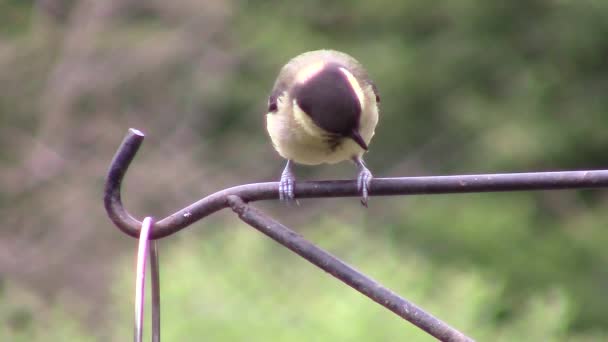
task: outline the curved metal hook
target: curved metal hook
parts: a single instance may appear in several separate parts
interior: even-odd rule
[[[140,131],[131,127],[123,140],[112,161],[106,179],[104,193],[104,203],[107,214],[117,227],[130,236],[137,238],[139,234],[139,228],[142,223],[134,218],[124,209],[120,193],[122,181],[128,168],[144,139],[144,134]]]
[[[368,195],[372,196],[482,192],[501,191],[544,190],[608,187],[608,170],[598,170],[596,171],[575,171],[466,175],[392,178],[373,178]],[[222,190],[204,198],[155,223],[154,229],[149,239],[158,239],[172,234],[213,213],[229,206],[227,196],[234,195],[240,197],[245,203],[259,200],[278,199],[278,182],[267,182],[242,185]],[[111,163],[105,185],[104,204],[109,217],[118,228],[134,238],[138,237],[141,223],[126,211],[122,204],[120,192],[122,180],[144,139],[144,134],[138,130],[130,128]],[[296,198],[337,197],[355,197],[360,195],[355,180],[337,180],[331,181],[298,182],[295,191]]]
[[[177,212],[155,223],[154,230],[151,234],[150,239],[159,239],[172,234],[184,228],[206,216],[229,206],[225,198],[230,195],[237,195],[247,201],[278,198],[278,183],[271,182],[238,186],[220,191],[204,198]],[[131,127],[120,145],[111,163],[105,185],[104,198],[104,204],[108,215],[114,224],[123,232],[135,238],[139,236],[141,222],[135,218],[124,208],[121,198],[121,189],[122,181],[127,170],[143,141],[145,135],[140,131]]]

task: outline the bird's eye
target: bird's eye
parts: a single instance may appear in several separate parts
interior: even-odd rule
[[[379,103],[380,103],[380,97],[376,92],[375,99],[376,97],[376,102]]]
[[[278,110],[276,98],[271,96],[268,101],[268,111],[271,112],[275,112]]]

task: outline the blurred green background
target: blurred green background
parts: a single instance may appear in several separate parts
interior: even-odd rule
[[[277,180],[284,163],[272,149],[265,131],[266,99],[279,68],[290,58],[309,49],[330,48],[346,51],[362,61],[377,83],[382,99],[382,117],[366,161],[376,177],[608,168],[608,2],[599,0],[466,1],[318,1],[4,0],[0,2],[0,198],[0,341],[124,341],[132,339],[133,275],[136,242],[113,228],[102,207],[102,184],[110,160],[129,126],[143,130],[148,136],[124,183],[124,203],[134,215],[162,217],[212,192],[236,184]],[[303,235],[450,324],[481,341],[599,341],[608,339],[608,194],[604,190],[568,191],[371,198],[370,208],[363,211],[356,198],[303,200],[298,208],[271,202],[255,204]],[[429,341],[433,339],[245,225],[228,212],[221,212],[161,242],[162,335],[164,341]],[[354,166],[296,167],[299,179],[354,178]]]

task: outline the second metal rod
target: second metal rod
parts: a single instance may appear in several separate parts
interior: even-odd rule
[[[473,340],[427,312],[343,262],[334,256],[308,241],[298,234],[254,208],[248,205],[239,196],[229,196],[227,200],[229,205],[239,216],[245,222],[320,268],[324,270],[361,293],[440,340],[445,341],[463,342]]]

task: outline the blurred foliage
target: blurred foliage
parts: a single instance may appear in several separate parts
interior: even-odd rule
[[[0,340],[123,340],[131,334],[132,241],[112,230],[101,205],[100,192],[109,160],[128,126],[140,128],[149,135],[124,184],[124,202],[132,212],[160,217],[211,192],[235,184],[277,179],[283,163],[271,148],[263,126],[266,98],[279,69],[292,56],[311,49],[332,48],[350,53],[366,65],[381,90],[382,117],[366,161],[377,177],[390,176],[607,168],[608,116],[608,2],[599,0],[482,2],[466,0],[432,3],[425,1],[208,1],[58,0],[20,1],[0,1],[0,210],[5,219],[0,232],[0,274],[5,284],[0,291]],[[608,339],[607,252],[608,196],[602,190],[374,198],[365,212],[351,199],[304,200],[299,208],[260,204],[288,225],[447,322],[481,340],[547,340],[592,341]],[[163,340],[189,340],[211,335],[213,340],[431,340],[428,336],[264,238],[236,225],[233,216],[221,213],[162,243]],[[296,169],[300,179],[353,177],[352,165]]]
[[[0,303],[2,303],[0,310],[0,340],[5,341],[17,342],[38,341],[94,341],[90,334],[86,333],[82,326],[82,322],[76,317],[65,312],[62,304],[54,307],[45,303],[31,293],[7,280],[7,284],[3,284],[0,293]]]

